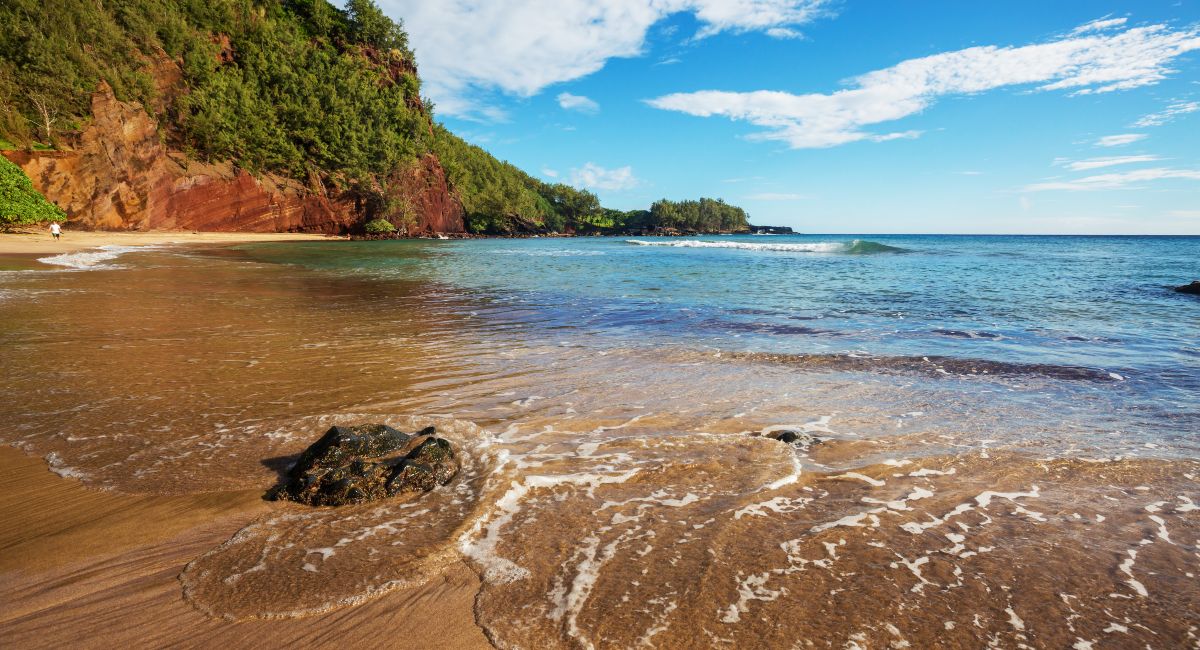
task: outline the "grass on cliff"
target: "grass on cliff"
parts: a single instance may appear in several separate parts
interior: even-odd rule
[[[8,230],[16,226],[47,222],[58,222],[67,221],[65,212],[49,202],[33,188],[32,182],[18,166],[0,155],[0,230]]]

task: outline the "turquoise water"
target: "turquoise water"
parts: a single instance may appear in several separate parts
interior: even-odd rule
[[[932,394],[961,393],[964,412],[983,404],[996,411],[979,428],[1020,427],[1053,439],[1056,431],[1093,429],[1177,447],[1187,456],[1195,444],[1192,432],[1200,429],[1200,299],[1170,290],[1200,276],[1200,237],[1112,237],[823,235],[819,236],[721,236],[694,238],[590,238],[324,243],[249,246],[243,250],[260,261],[294,264],[321,272],[392,282],[422,282],[431,294],[469,298],[473,316],[494,326],[490,331],[558,345],[725,354],[806,371],[843,371],[911,387],[919,380]],[[994,395],[984,402],[966,396],[982,389]]]
[[[783,354],[867,355],[902,358],[938,356],[994,362],[991,372],[1068,368],[1093,369],[1098,379],[1152,382],[1167,395],[1194,399],[1200,387],[1200,299],[1172,292],[1169,287],[1200,277],[1200,238],[1161,237],[865,236],[729,236],[697,238],[598,238],[289,244],[253,247],[253,254],[260,259],[376,277],[414,279],[450,286],[504,304],[520,303],[524,319],[554,335],[587,331],[593,343],[637,343]]]

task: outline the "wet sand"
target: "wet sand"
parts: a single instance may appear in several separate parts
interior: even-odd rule
[[[0,542],[0,633],[7,648],[55,647],[107,648],[118,647],[278,647],[289,644],[408,648],[489,648],[470,611],[479,585],[476,576],[460,562],[450,565],[437,579],[414,589],[398,590],[360,606],[308,617],[232,622],[204,616],[180,596],[179,574],[188,562],[222,542],[269,508],[257,490],[160,497],[122,495],[87,489],[77,481],[48,472],[45,462],[8,447],[0,447]]]
[[[140,232],[80,231],[64,230],[60,240],[54,240],[47,229],[23,232],[0,233],[0,256],[42,256],[78,252],[103,246],[145,246],[171,244],[226,244],[280,241],[322,241],[341,238],[328,235],[300,233],[242,233],[155,231]]]
[[[6,274],[0,328],[4,351],[0,440],[23,450],[0,452],[0,514],[9,524],[0,535],[0,636],[18,647],[218,646],[507,647],[1076,647],[1193,647],[1200,635],[1197,539],[1200,535],[1200,469],[1184,437],[1175,456],[1119,431],[1098,432],[1092,422],[1112,383],[1084,376],[1070,381],[1024,368],[990,378],[897,369],[887,373],[736,355],[574,345],[570,333],[556,341],[527,323],[526,306],[449,290],[399,274],[381,281],[249,261],[235,250],[137,252],[95,271]],[[380,421],[410,432],[432,421],[465,457],[464,469],[446,489],[372,505],[320,510],[260,499],[291,459],[333,423]],[[803,445],[788,445],[761,436],[779,428],[800,432]],[[1069,388],[1071,411],[1055,397]]]

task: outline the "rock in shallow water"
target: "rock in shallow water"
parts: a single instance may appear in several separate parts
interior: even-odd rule
[[[827,439],[819,437],[807,432],[787,429],[771,431],[764,434],[764,436],[793,446],[801,450],[807,450],[812,446]]]
[[[1196,295],[1200,295],[1200,280],[1195,280],[1189,284],[1176,287],[1174,290],[1181,293]]]
[[[304,452],[288,474],[288,481],[272,496],[315,506],[334,506],[369,502],[403,493],[428,491],[451,480],[458,471],[458,462],[450,441],[435,437],[435,427],[427,427],[412,436],[382,424],[347,426],[334,426]]]

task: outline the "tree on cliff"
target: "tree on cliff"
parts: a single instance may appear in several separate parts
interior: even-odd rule
[[[34,189],[31,181],[20,168],[0,155],[0,230],[7,230],[14,226],[44,222],[61,222],[66,220],[66,215],[61,209],[47,201],[43,196]]]
[[[545,183],[433,123],[433,104],[421,97],[415,59],[402,24],[391,19],[371,0],[241,0],[0,0],[0,139],[28,149],[62,142],[69,148],[91,119],[91,95],[103,80],[121,101],[138,101],[158,122],[166,147],[184,152],[189,160],[231,164],[254,174],[269,172],[290,177],[302,185],[351,195],[364,221],[380,216],[402,229],[414,225],[415,215],[393,207],[402,179],[431,155],[439,159],[450,187],[462,202],[468,230],[497,234],[527,232],[611,232],[663,222],[694,231],[744,230],[744,212],[716,201],[685,202],[672,208],[628,213],[603,209],[594,193],[567,185]]]

